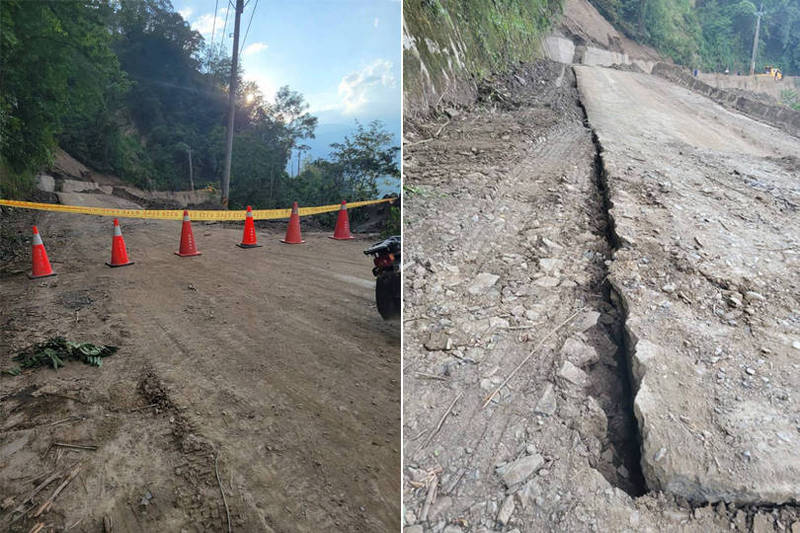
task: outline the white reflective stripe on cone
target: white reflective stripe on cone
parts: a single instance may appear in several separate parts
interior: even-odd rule
[[[119,225],[115,225],[114,228],[114,236],[122,236],[121,229]]]
[[[248,218],[252,218],[253,216],[252,212],[250,211],[249,210],[246,214],[247,219]]]
[[[189,215],[188,214],[184,216],[183,219],[184,222],[189,221],[190,221]]]
[[[38,232],[33,234],[33,244],[34,246],[39,245],[43,245],[43,243],[40,235]]]

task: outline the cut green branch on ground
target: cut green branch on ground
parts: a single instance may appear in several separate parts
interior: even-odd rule
[[[115,346],[97,345],[89,343],[77,343],[68,341],[62,337],[54,337],[43,342],[35,344],[23,350],[12,358],[20,365],[2,371],[2,373],[13,375],[19,375],[23,369],[51,366],[55,369],[65,366],[65,362],[71,360],[81,361],[92,366],[101,367],[103,358],[113,355],[119,348]]]

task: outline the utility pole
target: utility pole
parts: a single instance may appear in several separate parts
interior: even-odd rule
[[[755,64],[758,45],[759,34],[760,28],[760,20],[764,13],[763,8],[763,2],[762,0],[759,11],[755,14],[757,15],[757,20],[754,38],[753,45],[750,68],[750,76],[753,76],[755,72]]]
[[[192,192],[194,192],[193,172],[192,159],[192,154],[191,147],[187,146],[188,155],[189,173],[190,187]]]
[[[222,188],[221,204],[224,209],[228,208],[229,199],[230,175],[232,155],[233,133],[235,113],[235,105],[238,64],[239,35],[240,29],[240,18],[244,8],[244,0],[236,0],[234,35],[231,74],[229,90],[229,103],[226,146],[225,164]]]

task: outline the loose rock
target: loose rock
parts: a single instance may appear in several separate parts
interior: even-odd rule
[[[529,476],[544,464],[544,459],[540,454],[535,453],[523,457],[505,465],[501,468],[497,470],[507,487],[511,487],[526,480]]]

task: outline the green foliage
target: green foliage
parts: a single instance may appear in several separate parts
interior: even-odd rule
[[[800,112],[800,96],[798,92],[790,89],[786,89],[781,92],[781,101],[786,105]]]
[[[756,12],[761,5],[760,0],[591,0],[601,13],[631,38],[649,44],[678,63],[710,71],[724,71],[748,73],[756,22]],[[800,3],[796,0],[764,0],[764,11],[759,38],[756,71],[762,73],[764,65],[778,65],[786,75],[800,75]]]
[[[263,198],[261,205],[267,201],[266,194],[271,194],[275,207],[285,207],[295,200],[302,201],[307,205],[320,205],[337,203],[342,200],[355,201],[371,199],[377,197],[377,180],[383,176],[400,177],[400,171],[398,159],[399,147],[393,144],[394,140],[393,135],[387,132],[379,121],[373,121],[366,127],[357,122],[353,134],[346,136],[342,143],[334,143],[330,160],[320,159],[308,162],[297,177],[290,178],[284,174],[284,179],[277,181],[276,189],[267,182],[265,187],[254,186],[251,193],[257,201]],[[254,181],[252,177],[242,176],[240,183],[244,184]]]
[[[23,350],[11,359],[19,363],[18,367],[13,367],[2,372],[12,375],[18,375],[22,369],[50,366],[54,369],[65,366],[65,362],[69,360],[81,361],[92,366],[101,367],[103,358],[113,355],[119,348],[115,346],[100,346],[88,343],[76,343],[68,341],[62,337],[54,337],[43,342],[35,344]]]
[[[389,216],[385,226],[381,234],[381,238],[386,238],[395,235],[400,235],[402,230],[401,225],[401,212],[399,207],[389,206]]]
[[[0,0],[0,41],[3,69],[0,96],[0,195],[23,198],[30,193],[34,173],[48,163],[56,143],[89,167],[114,174],[143,188],[183,190],[190,186],[188,156],[191,149],[193,182],[197,185],[220,182],[223,170],[228,93],[232,62],[220,45],[212,49],[174,9],[169,0]],[[353,136],[334,146],[333,159],[310,162],[299,178],[290,178],[285,170],[293,151],[309,149],[302,140],[313,138],[318,119],[310,114],[303,95],[284,86],[272,102],[266,101],[255,83],[245,82],[237,71],[234,149],[231,168],[231,206],[285,207],[295,200],[307,205],[372,198],[377,194],[376,179],[385,176],[399,176],[398,147],[390,145],[394,139],[378,123],[357,127]]]
[[[425,64],[427,75],[432,77],[434,85],[440,90],[450,89],[453,75],[465,77],[485,77],[493,72],[502,71],[518,61],[531,61],[537,57],[541,38],[562,10],[562,0],[408,0],[403,1],[404,21],[410,34],[416,36],[415,45],[421,59]],[[404,92],[418,92],[428,83],[429,78],[424,74],[415,53],[405,51],[404,56]]]
[[[0,62],[3,66],[0,90],[0,152],[3,166],[12,181],[30,183],[30,173],[48,162],[58,135],[65,130],[76,116],[95,117],[126,90],[127,82],[109,45],[112,37],[105,26],[112,11],[109,0],[30,2],[19,0],[3,0],[0,4]],[[4,192],[25,190],[25,186],[4,186]]]

